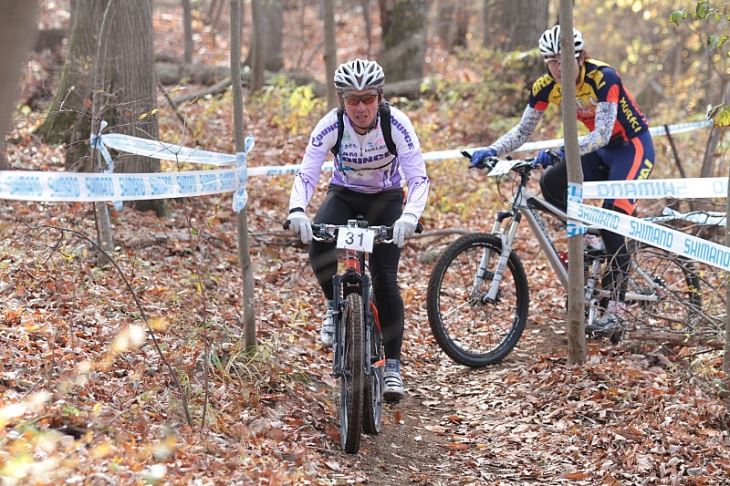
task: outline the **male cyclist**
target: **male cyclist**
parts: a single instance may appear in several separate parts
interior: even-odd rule
[[[386,361],[384,377],[384,399],[396,403],[405,393],[400,371],[400,362],[404,328],[404,305],[397,283],[399,258],[406,238],[413,235],[426,203],[430,185],[418,139],[408,116],[391,106],[389,119],[381,120],[379,106],[386,102],[383,96],[384,74],[382,68],[374,61],[356,59],[338,66],[334,79],[342,114],[333,109],[321,119],[312,133],[298,173],[295,177],[289,204],[290,230],[299,235],[303,244],[309,244],[310,264],[327,301],[327,310],[321,329],[321,341],[330,347],[333,340],[333,277],[338,269],[335,245],[313,241],[310,221],[305,212],[319,180],[322,166],[334,145],[338,144],[333,173],[330,179],[327,194],[314,219],[315,223],[344,224],[361,213],[371,225],[394,225],[394,245],[376,245],[370,256],[369,265],[382,328]],[[389,152],[382,126],[389,123],[397,155]],[[341,139],[338,143],[339,119],[344,124]],[[404,181],[408,189],[404,208]]]
[[[655,152],[646,118],[614,69],[603,62],[588,58],[581,33],[574,28],[577,76],[576,81],[577,118],[588,128],[589,133],[579,138],[579,149],[585,181],[610,180],[638,180],[648,178],[654,166]],[[519,123],[491,145],[473,153],[471,167],[483,168],[486,158],[496,156],[517,149],[530,137],[550,103],[561,104],[561,93],[560,25],[544,31],[539,41],[539,49],[549,70],[533,83],[527,106]],[[631,257],[623,236],[601,229],[606,251],[612,256],[609,288],[613,295],[602,317],[585,329],[597,333],[612,333],[624,327],[626,278]],[[565,210],[567,194],[567,169],[563,153],[560,149],[561,160],[556,164],[548,151],[540,151],[534,164],[552,167],[545,171],[540,181],[541,190],[547,201]],[[638,202],[633,199],[607,199],[602,202],[604,208],[632,215]]]

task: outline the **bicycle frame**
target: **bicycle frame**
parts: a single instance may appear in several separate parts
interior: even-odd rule
[[[565,222],[569,219],[567,213],[541,198],[526,187],[529,176],[527,172],[521,171],[520,177],[511,207],[508,211],[498,211],[491,233],[499,237],[502,242],[502,254],[487,297],[487,301],[496,301],[503,273],[508,260],[517,231],[523,217],[526,219],[542,251],[556,274],[564,289],[569,290],[569,277],[567,267],[563,264],[550,236],[538,212],[544,211]],[[585,297],[587,304],[598,299],[610,297],[610,291],[595,288],[601,261],[597,258],[593,258],[589,281],[585,282]],[[658,296],[641,294],[627,290],[625,299],[635,301],[655,301],[659,300]],[[647,282],[653,283],[653,279],[632,261],[632,269],[637,270]],[[486,268],[486,263],[491,256],[489,251],[485,251],[480,269]],[[478,276],[474,289],[478,288],[482,278]],[[504,224],[508,219],[509,223],[505,229]]]
[[[369,323],[374,321],[377,327],[381,329],[377,311],[371,299],[371,278],[365,270],[365,252],[347,249],[344,257],[345,269],[344,273],[335,275],[333,281],[335,292],[333,302],[337,320],[341,323],[341,304],[351,292],[359,293],[363,299],[366,324],[366,358],[365,372],[366,376],[371,376],[373,364],[371,358],[373,351],[371,347],[371,331]],[[345,357],[338,351],[341,344],[341,325],[336,325],[335,332],[333,354],[333,375],[337,378],[342,377],[343,367],[342,359]],[[347,225],[357,227],[357,220],[349,220]]]

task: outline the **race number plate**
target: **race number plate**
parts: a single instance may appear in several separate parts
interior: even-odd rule
[[[368,252],[372,251],[374,243],[374,231],[366,228],[341,228],[338,233],[337,243],[336,244],[337,248]]]
[[[488,177],[492,177],[501,175],[505,174],[509,172],[513,166],[520,162],[519,160],[500,160],[493,169],[489,172]]]

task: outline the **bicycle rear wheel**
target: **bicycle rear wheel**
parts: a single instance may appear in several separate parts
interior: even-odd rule
[[[701,284],[699,275],[695,269],[695,263],[685,258],[636,241],[632,241],[632,264],[628,279],[626,302],[629,315],[628,323],[636,330],[643,330],[654,334],[664,332],[681,335],[693,335],[711,328],[707,326],[710,315],[703,310],[703,297],[701,293]]]
[[[342,323],[342,343],[344,347],[344,366],[342,375],[340,379],[340,423],[341,443],[344,451],[353,455],[359,451],[363,406],[364,368],[365,351],[364,314],[363,300],[361,295],[353,293],[347,296],[344,308],[344,315]]]
[[[486,299],[502,252],[501,240],[496,236],[483,233],[476,233],[459,238],[447,247],[437,260],[429,279],[427,294],[427,307],[429,322],[434,337],[443,351],[457,363],[472,367],[481,367],[497,363],[508,355],[516,345],[525,329],[529,304],[529,292],[527,279],[522,263],[514,252],[510,254],[496,298],[492,303]]]
[[[381,332],[376,321],[377,310],[373,301],[371,301],[372,318],[368,324],[370,337],[370,366],[371,373],[365,376],[362,423],[363,432],[367,434],[376,435],[380,433],[382,421],[384,351]]]

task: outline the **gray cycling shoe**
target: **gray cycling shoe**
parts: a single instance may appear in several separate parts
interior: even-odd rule
[[[402,379],[400,373],[396,371],[386,371],[384,374],[384,380],[383,397],[386,402],[393,403],[397,403],[404,397],[405,393]]]
[[[586,332],[590,332],[598,334],[611,334],[625,330],[625,324],[622,318],[615,314],[607,311],[602,317],[594,321],[593,323],[586,325],[585,330]]]
[[[622,302],[609,301],[607,308],[603,315],[598,319],[591,323],[585,326],[585,331],[597,334],[610,335],[622,332],[625,328],[625,304]]]
[[[333,317],[334,311],[329,309],[326,314],[321,327],[320,336],[321,341],[324,345],[328,347],[332,346],[333,342],[335,329]]]

